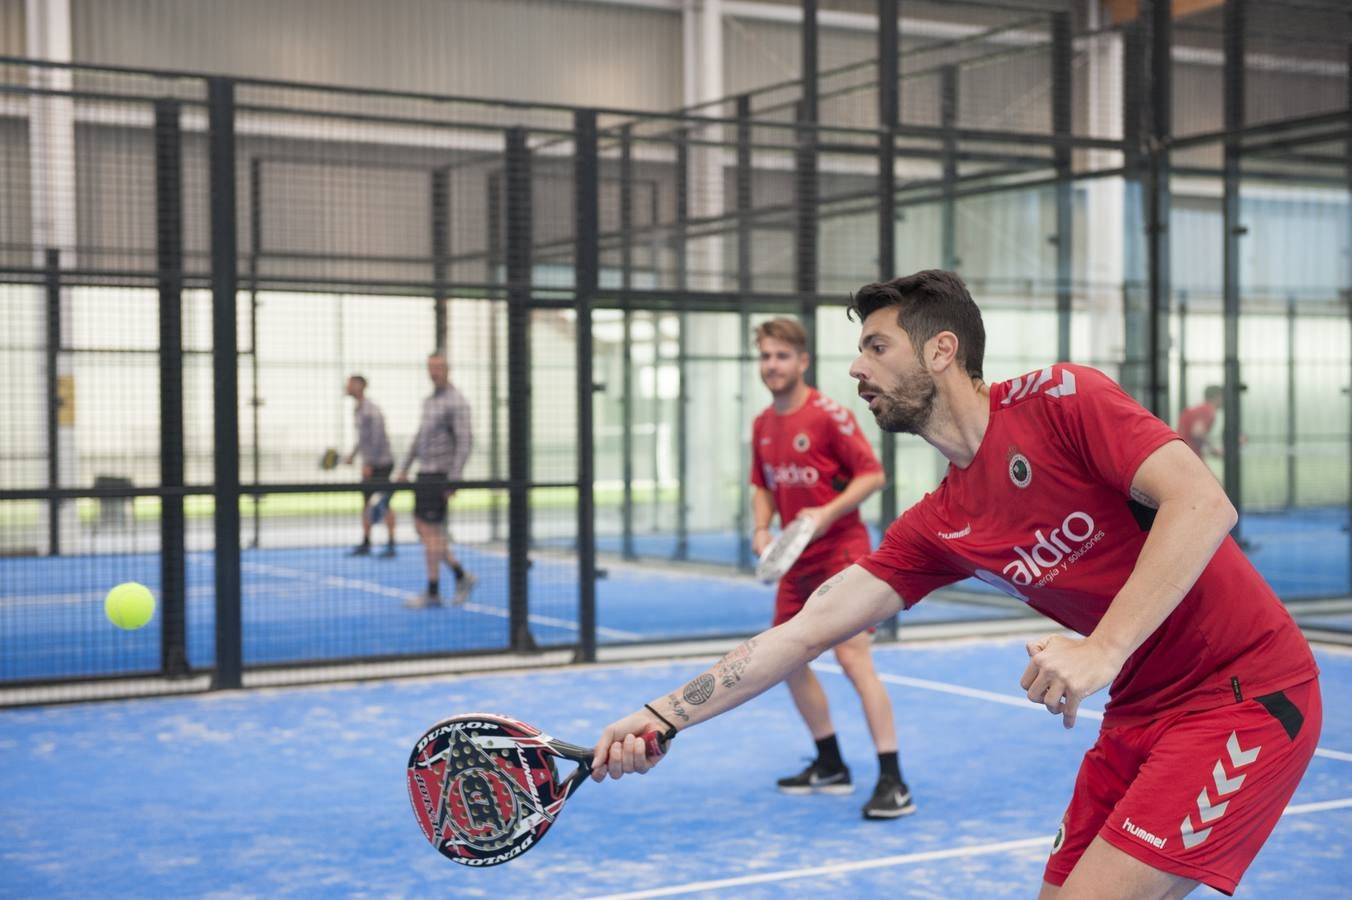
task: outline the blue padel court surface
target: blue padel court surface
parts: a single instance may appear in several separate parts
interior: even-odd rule
[[[606,723],[702,672],[711,659],[612,666],[11,710],[0,713],[0,894],[16,897],[660,897],[776,898],[780,897],[1031,898],[1037,893],[1045,860],[1082,756],[1098,729],[1090,713],[1071,732],[1024,697],[1016,684],[1026,659],[1021,640],[881,647],[874,654],[896,709],[903,770],[919,805],[916,815],[893,821],[864,821],[859,812],[876,776],[876,762],[854,692],[827,656],[818,667],[857,788],[852,796],[787,797],[775,792],[774,779],[802,768],[812,746],[784,688],[777,687],[739,709],[682,734],[661,766],[646,776],[582,787],[539,846],[512,863],[483,871],[445,861],[425,840],[410,810],[403,771],[413,742],[429,725],[451,713],[482,710],[513,714],[567,740],[589,745]],[[1352,687],[1352,654],[1318,649],[1326,711],[1320,747],[1282,820],[1241,883],[1237,896],[1252,898],[1346,898],[1352,863],[1352,715],[1340,698]],[[1203,887],[1194,896],[1220,896]]]

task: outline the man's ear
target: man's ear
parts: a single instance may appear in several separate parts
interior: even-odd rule
[[[952,331],[942,331],[926,342],[925,355],[925,364],[932,374],[939,374],[955,364],[958,347],[958,339]]]

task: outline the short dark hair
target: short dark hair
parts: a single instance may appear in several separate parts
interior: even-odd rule
[[[892,306],[898,307],[897,323],[908,335],[918,355],[929,339],[944,331],[951,331],[958,339],[957,361],[968,375],[979,379],[983,378],[985,332],[981,314],[962,279],[953,272],[931,268],[889,281],[870,284],[860,288],[852,297],[847,313],[862,322],[877,310]]]
[[[1221,385],[1213,384],[1207,386],[1204,390],[1204,401],[1210,401],[1219,399],[1223,396],[1224,390]]]
[[[359,374],[354,374],[350,376],[350,380],[358,382],[364,390],[367,387],[368,383],[366,378]]]
[[[755,340],[758,344],[762,338],[769,338],[782,341],[792,346],[801,354],[808,351],[808,339],[806,330],[798,320],[787,317],[778,317],[764,322],[757,326],[755,333]]]

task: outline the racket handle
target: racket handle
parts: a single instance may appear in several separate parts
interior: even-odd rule
[[[643,734],[643,739],[645,746],[645,754],[648,760],[656,761],[666,754],[666,748],[659,732],[655,731],[650,731]]]

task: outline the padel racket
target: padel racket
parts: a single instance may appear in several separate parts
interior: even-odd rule
[[[799,514],[779,535],[770,545],[766,547],[759,560],[756,571],[756,577],[763,582],[770,583],[778,580],[791,568],[811,541],[816,529],[816,520],[810,516]]]
[[[536,845],[556,820],[566,802],[590,776],[593,750],[554,739],[532,726],[501,714],[471,713],[450,717],[434,725],[416,742],[408,762],[408,790],[415,817],[425,837],[446,857],[465,866],[484,867],[508,862]],[[657,731],[644,735],[648,758],[657,759],[666,751]],[[555,759],[574,761],[578,768],[561,779]]]
[[[321,469],[330,470],[336,467],[340,458],[338,450],[331,448],[325,450],[321,456],[319,465]]]

